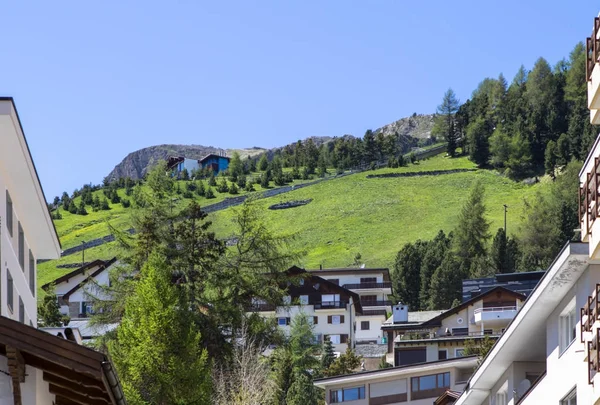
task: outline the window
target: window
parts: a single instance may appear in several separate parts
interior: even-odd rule
[[[370,330],[370,321],[361,321],[361,330]]]
[[[468,327],[463,327],[465,328],[452,328],[452,335],[455,336],[468,336]]]
[[[577,401],[576,388],[575,388],[560,401],[560,405],[576,405]]]
[[[496,393],[496,405],[506,405],[507,403],[507,396],[506,392],[503,391],[501,392]]]
[[[484,329],[484,335],[492,335],[493,333],[493,329]]]
[[[447,350],[443,349],[445,350],[438,350],[438,360],[443,360],[447,359]]]
[[[377,282],[377,278],[375,277],[366,277],[362,278],[361,276],[360,281],[360,283],[375,283]]]
[[[19,221],[18,226],[18,255],[19,263],[23,272],[24,272],[25,266],[25,254],[24,237],[24,233],[21,225]]]
[[[299,300],[301,305],[308,305],[309,303],[309,299],[308,295],[300,295]]]
[[[328,317],[328,324],[343,324],[345,320],[345,319],[344,315],[331,315],[329,316]]]
[[[564,352],[567,348],[574,340],[576,336],[576,328],[577,322],[576,317],[575,302],[574,298],[560,316],[559,320],[560,334],[559,340],[560,346],[560,353]]]
[[[455,357],[463,357],[464,355],[464,350],[466,349],[462,348],[459,348],[455,349]]]
[[[330,392],[330,403],[337,403],[349,401],[353,401],[363,399],[365,399],[365,385],[357,387],[347,388],[332,390]]]
[[[7,270],[7,305],[11,312],[13,312],[13,307],[14,303],[13,298],[13,279],[10,273],[11,272]]]
[[[341,339],[340,335],[329,335],[329,338],[332,344],[339,344],[341,343]]]
[[[411,378],[411,399],[420,399],[438,396],[450,387],[450,372]]]
[[[309,323],[311,320],[313,325],[319,324],[318,323],[318,316],[312,316],[314,317],[309,317]]]
[[[35,259],[30,249],[29,252],[29,286],[32,293],[35,298],[35,283],[36,279],[35,264]]]
[[[302,278],[300,278],[299,283],[299,285],[303,286],[305,284],[305,280]]]
[[[290,305],[291,303],[291,296],[285,296],[284,295],[283,300],[284,305]]]
[[[335,306],[340,300],[340,295],[338,294],[323,294],[321,299],[323,308],[324,307],[329,306]]]
[[[8,230],[11,237],[13,236],[13,205],[12,200],[8,191],[7,189],[6,192],[6,225]]]
[[[281,326],[285,326],[290,324],[290,318],[288,317],[279,317],[281,318],[277,318],[278,325]]]
[[[395,352],[395,366],[400,366],[413,364],[422,363],[426,362],[426,348],[418,348],[416,349],[397,349]]]
[[[24,325],[25,321],[25,313],[24,304],[21,297],[19,297],[19,322],[23,323]]]

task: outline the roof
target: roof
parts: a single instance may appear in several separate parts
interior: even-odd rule
[[[45,284],[40,288],[46,290],[52,285],[56,285],[69,280],[74,277],[78,275],[82,274],[87,270],[94,267],[98,266],[102,266],[112,261],[116,261],[116,257],[107,262],[102,260],[95,260],[85,265],[50,282]]]
[[[323,388],[329,385],[336,384],[341,384],[355,382],[359,381],[364,382],[377,379],[395,377],[399,377],[416,372],[420,373],[452,367],[463,367],[467,368],[474,367],[477,363],[477,356],[464,356],[466,357],[455,358],[408,365],[361,372],[339,376],[327,377],[314,380],[314,385]]]
[[[20,364],[14,368],[20,369],[26,365],[34,367],[42,371],[44,381],[48,382],[49,392],[55,395],[57,403],[63,403],[94,404],[101,403],[117,405],[125,404],[124,396],[117,376],[109,359],[103,354],[81,345],[5,317],[0,317],[0,352],[7,357]],[[18,371],[11,368],[11,361],[9,360],[9,369],[13,378],[18,377]],[[21,378],[32,378],[22,374]]]
[[[508,367],[515,361],[528,361],[546,357],[546,344],[526,344],[533,342],[545,341],[546,325],[547,319],[568,292],[575,284],[587,267],[589,262],[589,245],[584,243],[567,243],[557,256],[536,288],[531,294],[515,317],[506,328],[504,333],[495,344],[468,382],[465,390],[456,404],[480,404]]]
[[[210,158],[211,157],[223,158],[227,160],[231,160],[229,157],[221,155],[218,155],[214,153],[210,153],[198,161],[201,163]]]
[[[117,259],[115,257],[108,261],[104,262],[100,265],[98,269],[92,273],[87,277],[63,295],[63,299],[68,302],[69,297],[75,292],[81,288],[90,280],[94,278],[115,263]]]
[[[92,325],[90,319],[71,319],[68,325],[69,327],[78,329],[83,340],[87,340],[92,339],[96,337],[101,336],[117,328],[118,324],[102,324],[104,325],[96,324]]]
[[[502,286],[498,286],[491,289],[468,300],[463,302],[459,305],[441,313],[438,315],[419,324],[404,323],[392,324],[383,324],[382,329],[392,330],[395,329],[404,329],[416,326],[436,326],[440,324],[443,319],[458,312],[489,295],[498,291],[502,291],[519,299],[524,300],[528,297],[524,295],[510,290]]]
[[[389,270],[388,268],[362,268],[351,267],[347,268],[339,268],[317,269],[311,269],[306,271],[314,274],[317,273],[323,275],[331,275],[348,273],[349,274],[364,274],[383,273],[385,281],[390,281]]]
[[[434,405],[442,405],[452,404],[460,397],[461,393],[456,391],[451,390],[447,390],[439,397],[434,401]]]
[[[387,344],[356,344],[354,351],[358,355],[364,358],[380,358],[387,354]]]
[[[39,177],[23,128],[13,97],[0,97],[0,132],[10,134],[2,137],[2,148],[0,148],[0,162],[5,164],[4,169],[9,173],[10,186],[19,185],[11,188],[11,198],[29,215],[21,215],[18,219],[28,228],[33,229],[42,225],[46,228],[48,232],[30,232],[27,236],[28,241],[31,245],[38,259],[54,259],[60,257],[61,245],[56,229],[47,207],[47,201]]]
[[[352,297],[356,312],[362,314],[362,307],[359,294],[356,293],[339,285],[321,277],[317,276],[306,270],[293,265],[292,267],[287,270],[288,274],[300,274],[304,273],[309,274],[312,278],[316,277],[322,283],[328,286],[333,289],[341,292]]]

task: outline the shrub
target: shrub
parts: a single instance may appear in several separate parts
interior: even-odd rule
[[[124,198],[122,199],[121,200],[121,204],[123,208],[129,208],[131,204],[130,200]]]
[[[110,210],[110,206],[107,198],[106,197],[102,200],[101,207],[99,207],[103,210]]]
[[[186,188],[187,190],[192,192],[196,190],[197,187],[195,182],[191,181],[191,182],[186,183]]]
[[[201,181],[200,180],[196,189],[196,193],[200,196],[204,197],[206,192],[206,190],[203,182]]]
[[[242,175],[242,176],[239,177],[237,182],[237,186],[241,188],[242,189],[246,187],[246,177]]]
[[[269,175],[268,177],[267,173],[263,173],[261,176],[261,179],[260,184],[262,188],[270,188]]]
[[[216,180],[214,176],[214,172],[211,171],[210,176],[208,181],[208,185],[212,187],[215,187],[217,185]]]
[[[218,192],[223,193],[227,193],[229,190],[228,182],[227,182],[226,178],[223,177],[216,188]]]
[[[246,184],[245,188],[244,188],[246,192],[251,192],[255,191],[254,184],[250,181],[249,180]]]
[[[187,190],[183,193],[183,197],[188,199],[192,199],[193,197],[193,193],[191,191]]]
[[[233,195],[235,195],[239,193],[238,187],[237,187],[236,183],[232,183],[230,187],[229,188],[229,193]]]
[[[215,198],[214,192],[213,191],[211,187],[208,187],[208,188],[205,193],[205,197],[208,199],[212,199]]]

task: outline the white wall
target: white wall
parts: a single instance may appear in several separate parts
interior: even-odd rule
[[[365,340],[374,340],[376,339],[378,343],[381,343],[381,338],[383,335],[381,328],[382,323],[385,321],[384,317],[380,315],[374,316],[367,316],[357,315],[356,320],[356,341]],[[370,325],[370,330],[361,330],[361,321],[369,321]]]

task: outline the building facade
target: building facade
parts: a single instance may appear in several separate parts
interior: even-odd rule
[[[525,300],[525,296],[502,287],[496,287],[449,310],[438,313],[434,311],[418,312],[412,320],[407,306],[400,304],[394,305],[392,316],[382,325],[382,329],[388,336],[387,362],[399,366],[462,357],[464,353],[467,339],[476,344],[487,337],[497,339],[516,315]]]
[[[294,318],[301,313],[305,314],[314,326],[315,343],[323,343],[325,338],[331,341],[336,352],[345,352],[349,342],[355,343],[355,328],[357,316],[363,312],[359,295],[325,279],[297,267],[293,267],[287,271],[290,276],[298,279],[297,283],[290,283],[287,288],[288,294],[284,299],[284,306],[274,306],[258,300],[253,301],[255,310],[265,317],[275,318],[278,325],[284,332],[289,335]]]
[[[314,385],[325,390],[325,400],[326,404],[348,403],[350,405],[382,405],[397,404],[430,405],[439,397],[443,395],[448,391],[459,392],[463,390],[477,363],[477,359],[471,356],[454,359],[450,359],[427,363],[410,365],[319,379],[314,381]]]
[[[337,268],[331,269],[310,270],[311,274],[317,275],[359,295],[361,305],[363,309],[362,314],[358,314],[356,320],[356,344],[386,344],[386,338],[382,333],[381,328],[392,308],[392,303],[389,298],[392,293],[392,287],[388,268]]]

